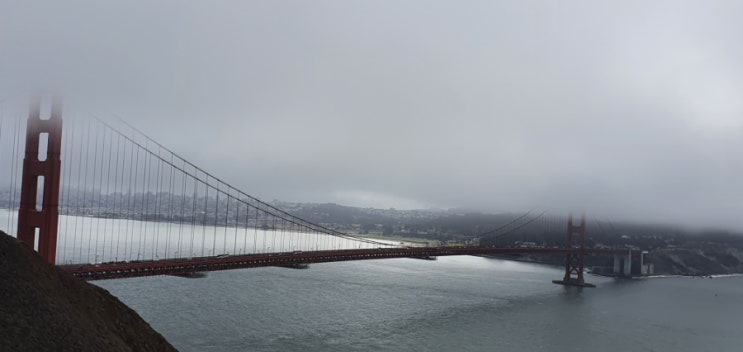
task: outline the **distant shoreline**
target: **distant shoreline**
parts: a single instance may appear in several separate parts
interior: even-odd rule
[[[431,239],[419,238],[403,237],[393,236],[389,236],[374,234],[362,234],[358,233],[353,235],[356,236],[370,239],[385,240],[399,242],[406,242],[410,243],[419,244],[430,245],[428,244],[435,245],[440,241]]]

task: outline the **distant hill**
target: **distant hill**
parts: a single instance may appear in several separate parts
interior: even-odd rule
[[[566,217],[546,214],[533,224],[526,224],[516,221],[527,214],[520,213],[507,213],[493,214],[461,209],[440,210],[436,209],[408,210],[363,208],[327,203],[296,203],[273,200],[270,204],[293,215],[344,233],[394,236],[448,242],[503,246],[519,245],[524,246],[560,246],[565,245]],[[743,234],[730,232],[690,230],[670,225],[588,220],[586,240],[588,246],[627,247],[651,251],[651,258],[653,253],[673,253],[666,256],[657,256],[660,269],[666,267],[669,272],[736,272],[743,271],[735,260],[743,261],[743,256],[739,258],[736,253],[722,253],[721,248],[743,249]],[[168,193],[154,194],[132,194],[132,199],[138,204],[147,204],[148,213],[128,214],[132,219],[150,221],[169,221],[162,215],[168,213],[169,202],[157,202],[157,197],[168,197]],[[100,217],[122,217],[112,209],[106,209],[106,205],[121,203],[123,194],[107,194],[90,198],[98,200],[94,206],[81,209],[60,209],[61,214]],[[224,218],[226,210],[230,208],[224,199],[202,197],[197,204],[204,204],[208,211],[198,221]],[[192,199],[188,196],[175,199],[174,208],[191,203]],[[722,265],[718,267],[690,265],[684,263],[704,263],[708,260]],[[539,213],[530,213],[525,219],[532,218]],[[7,204],[0,196],[0,207]],[[73,198],[78,194],[70,191],[69,196]],[[684,251],[688,250],[686,254],[675,255]],[[188,217],[176,220],[192,220]]]

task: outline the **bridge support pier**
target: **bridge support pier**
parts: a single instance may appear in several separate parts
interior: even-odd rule
[[[613,271],[612,275],[619,277],[632,277],[632,253],[629,249],[627,255],[614,255]]]
[[[568,217],[567,238],[567,247],[577,250],[566,254],[565,273],[563,280],[553,280],[553,283],[569,286],[586,287],[595,287],[595,285],[584,282],[584,263],[585,241],[585,229],[586,227],[585,216],[581,217],[580,225],[574,226],[572,214]],[[573,237],[578,234],[577,238]]]
[[[31,105],[27,123],[25,153],[23,164],[21,192],[21,199],[18,218],[18,239],[33,249],[38,248],[38,252],[48,263],[55,264],[57,244],[58,216],[58,211],[60,184],[62,123],[60,102],[56,99],[52,103],[50,119],[42,119],[40,115],[40,100],[34,100]],[[36,203],[41,192],[41,205]],[[45,136],[46,143],[41,142]],[[45,152],[41,147],[46,147]]]

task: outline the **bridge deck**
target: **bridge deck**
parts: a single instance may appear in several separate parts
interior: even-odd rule
[[[390,248],[300,252],[252,255],[240,255],[221,257],[206,257],[166,260],[74,265],[61,265],[60,268],[86,280],[110,279],[145,276],[164,275],[178,275],[198,272],[273,266],[283,266],[301,263],[307,264],[343,261],[377,259],[430,257],[460,255],[507,255],[530,254],[564,254],[577,252],[578,248],[494,248],[472,247],[412,247],[408,248]],[[601,254],[605,255],[626,254],[628,249],[585,249],[584,254]]]

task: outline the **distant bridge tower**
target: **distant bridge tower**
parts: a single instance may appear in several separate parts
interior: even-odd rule
[[[563,280],[554,280],[553,283],[565,285],[584,287],[595,287],[595,285],[589,283],[585,283],[583,274],[584,270],[585,235],[586,226],[585,215],[581,216],[581,220],[580,225],[575,226],[573,222],[573,217],[571,213],[568,218],[567,235],[567,248],[576,250],[566,254],[565,273]]]
[[[31,104],[27,123],[25,153],[22,176],[21,198],[18,221],[18,239],[33,249],[38,245],[38,253],[48,262],[54,265],[56,256],[58,221],[58,209],[60,185],[62,124],[60,100],[54,99],[51,104],[51,115],[47,120],[40,117],[41,104],[39,99],[35,99]],[[46,137],[46,150],[41,150],[44,145],[41,141]],[[36,204],[40,192],[42,203]]]

